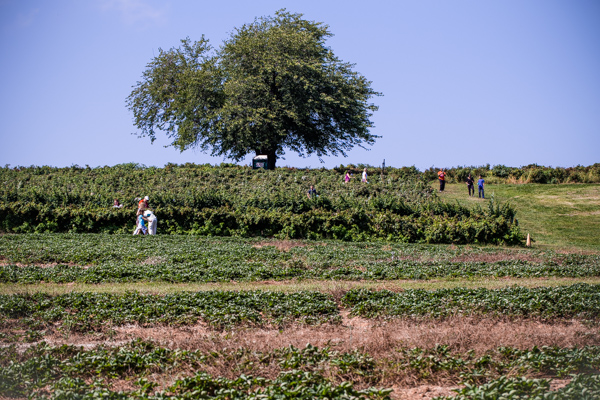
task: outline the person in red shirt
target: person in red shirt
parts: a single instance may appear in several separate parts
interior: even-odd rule
[[[138,202],[138,211],[143,211],[149,208],[149,198],[150,197],[146,196]]]
[[[439,172],[438,170],[438,177],[440,185],[440,187],[439,192],[443,192],[445,188],[445,178],[446,174],[443,169],[442,167]]]

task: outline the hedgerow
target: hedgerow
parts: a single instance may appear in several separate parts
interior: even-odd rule
[[[514,183],[527,184],[531,183],[546,184],[579,183],[600,183],[600,162],[589,166],[578,166],[565,168],[559,167],[549,167],[533,164],[520,167],[510,167],[502,165],[491,166],[488,164],[484,166],[465,166],[445,168],[446,176],[447,181],[451,183],[464,183],[469,174],[476,179],[480,175],[486,179],[488,183]],[[423,171],[423,177],[428,180],[432,180],[437,179],[437,173],[439,169],[433,167]]]
[[[300,170],[281,168],[274,171],[252,170],[247,167],[228,166],[216,167],[187,164],[182,166],[171,165],[161,168],[126,165],[98,168],[64,168],[34,167],[14,169],[0,167],[0,230],[17,233],[34,232],[96,232],[125,233],[133,230],[136,197],[151,195],[150,203],[159,219],[160,232],[221,236],[300,238],[316,239],[329,238],[351,241],[379,240],[432,243],[491,243],[518,244],[522,239],[515,217],[515,210],[510,205],[491,202],[484,208],[469,208],[456,204],[448,204],[439,200],[428,183],[414,174],[388,168],[386,175],[373,177],[369,184],[363,184],[356,178],[347,184],[343,183],[343,176],[336,170]],[[311,184],[316,185],[320,196],[309,199],[305,193]],[[124,208],[112,208],[113,198],[121,198]]]

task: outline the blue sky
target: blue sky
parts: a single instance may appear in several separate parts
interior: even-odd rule
[[[372,81],[372,87],[385,95],[373,100],[381,108],[374,115],[374,134],[382,136],[369,151],[357,148],[346,157],[327,157],[322,165],[316,157],[301,158],[290,152],[277,165],[324,167],[353,163],[400,166],[435,167],[495,164],[518,166],[534,163],[551,166],[589,165],[600,161],[600,0],[487,0],[342,1],[332,0],[277,1],[89,0],[0,0],[0,165],[104,166],[130,162],[160,166],[169,163],[220,163],[225,160],[190,150],[182,153],[165,145],[169,143],[163,136],[153,144],[146,138],[138,138],[124,100],[158,49],[178,46],[182,38],[198,39],[203,34],[217,47],[235,28],[282,8],[304,14],[306,19],[326,23],[334,35],[327,43],[341,60],[357,64],[354,69]]]

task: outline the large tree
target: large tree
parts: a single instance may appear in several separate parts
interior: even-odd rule
[[[301,14],[293,14],[280,9],[273,17],[262,17],[235,30],[219,49],[213,49],[204,37],[195,42],[185,39],[180,47],[162,51],[148,64],[141,82],[137,83],[127,99],[127,105],[134,115],[134,123],[141,132],[139,136],[149,136],[153,142],[157,131],[164,131],[172,141],[171,145],[181,149],[195,148],[238,161],[250,153],[268,155],[270,168],[274,168],[277,157],[282,156],[287,148],[303,156],[315,154],[320,158],[327,155],[342,155],[355,146],[372,145],[377,137],[368,130],[374,125],[370,119],[377,107],[368,101],[379,94],[370,87],[371,82],[353,70],[353,65],[339,60],[324,41],[332,35],[325,24],[304,20]]]

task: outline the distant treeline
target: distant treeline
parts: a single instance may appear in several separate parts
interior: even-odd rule
[[[487,183],[525,184],[529,183],[550,184],[575,183],[600,183],[600,162],[590,166],[579,166],[566,168],[558,167],[548,167],[532,164],[518,168],[501,165],[496,165],[492,167],[488,164],[485,166],[475,167],[473,166],[455,167],[447,169],[447,175],[450,183],[464,182],[470,173],[474,178],[480,175],[486,178]],[[430,180],[437,179],[437,171],[440,169],[431,167],[423,173]]]
[[[387,168],[384,175],[372,168],[368,185],[360,181],[360,168],[312,169],[278,168],[274,171],[254,170],[249,167],[225,164],[219,166],[188,164],[183,165],[169,164],[162,168],[130,164],[95,168],[74,166],[66,168],[40,167],[0,168],[0,230],[7,232],[92,232],[127,233],[133,230],[138,197],[150,196],[150,206],[159,218],[159,233],[193,234],[221,236],[254,236],[319,239],[329,238],[355,241],[374,240],[432,243],[484,243],[515,244],[523,240],[512,206],[491,201],[473,208],[440,201],[423,173],[414,168]],[[319,196],[308,199],[307,192],[310,185],[315,185]],[[343,176],[348,169],[354,176],[348,184],[344,183]],[[123,208],[112,208],[115,197],[123,204]]]

